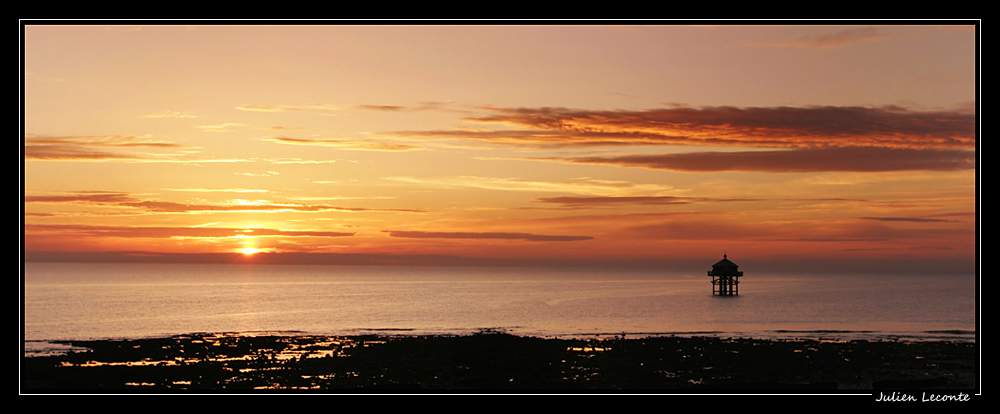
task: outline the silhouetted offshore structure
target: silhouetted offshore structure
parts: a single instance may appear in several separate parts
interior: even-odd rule
[[[713,295],[728,296],[738,295],[739,291],[738,287],[739,283],[739,277],[743,276],[743,272],[738,270],[738,265],[727,259],[727,255],[725,253],[724,258],[712,266],[712,270],[708,271],[708,275],[712,277],[713,291]]]

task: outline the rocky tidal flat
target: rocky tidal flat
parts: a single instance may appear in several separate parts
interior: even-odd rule
[[[100,392],[257,392],[261,390],[357,392],[446,392],[458,390],[564,392],[608,391],[667,392],[714,392],[718,390],[836,392],[843,390],[941,389],[974,390],[980,386],[976,344],[961,342],[925,342],[778,340],[702,337],[676,337],[565,339],[523,337],[485,330],[479,334],[463,336],[353,336],[346,337],[227,334],[194,334],[152,339],[74,341],[60,342],[80,350],[58,355],[26,357],[21,360],[21,389],[23,393]]]

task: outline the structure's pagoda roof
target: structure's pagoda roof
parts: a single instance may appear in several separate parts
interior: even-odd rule
[[[738,265],[727,259],[727,255],[724,254],[724,258],[720,261],[713,265],[713,268],[718,267],[727,267],[738,268]]]

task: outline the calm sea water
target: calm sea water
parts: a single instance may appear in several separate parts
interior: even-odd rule
[[[24,285],[24,335],[26,348],[38,348],[47,340],[99,338],[135,338],[201,332],[267,332],[320,334],[468,334],[486,328],[501,329],[514,334],[553,337],[604,335],[717,335],[750,337],[951,339],[975,340],[975,280],[973,276],[886,275],[748,275],[742,279],[739,297],[713,297],[707,275],[633,271],[442,267],[265,265],[26,263]]]

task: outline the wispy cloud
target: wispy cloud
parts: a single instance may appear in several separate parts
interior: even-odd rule
[[[92,161],[115,160],[137,160],[146,158],[150,155],[122,152],[113,150],[156,149],[174,149],[185,148],[181,145],[160,141],[152,140],[147,137],[135,136],[52,136],[29,134],[25,136],[24,159],[59,161]]]
[[[358,105],[356,106],[352,106],[352,108],[361,109],[381,111],[388,111],[392,112],[399,111],[406,109],[406,108],[402,106],[388,105]]]
[[[330,147],[346,150],[375,151],[409,151],[422,150],[423,148],[419,146],[406,144],[397,144],[367,141],[356,141],[336,139],[305,139],[281,137],[263,138],[264,141],[290,145],[313,146]]]
[[[251,173],[247,172],[239,173],[235,173],[233,174],[240,175],[250,177],[269,177],[277,175],[280,175],[280,173],[272,171],[267,171],[269,172],[261,173]]]
[[[330,159],[320,160],[305,160],[297,158],[283,158],[279,159],[270,159],[266,161],[276,164],[333,164],[339,162],[356,162],[351,160]]]
[[[131,202],[137,200],[130,193],[120,192],[90,191],[80,191],[76,192],[69,192],[64,194],[54,195],[27,195],[23,198],[25,203],[60,203],[83,204],[114,204],[126,202]]]
[[[634,155],[603,157],[521,158],[526,160],[547,161],[581,164],[590,164],[649,169],[691,172],[710,172],[733,171],[787,173],[822,172],[877,172],[923,170],[936,171],[949,171],[976,168],[975,152],[962,150],[927,150],[862,147],[846,147],[842,148],[824,148],[771,151],[705,152],[647,155]]]
[[[271,213],[284,212],[384,212],[407,213],[424,213],[424,210],[408,209],[393,209],[333,206],[324,204],[286,203],[277,203],[265,200],[229,200],[225,203],[213,204],[190,204],[139,198],[128,193],[116,192],[73,192],[59,195],[33,195],[24,197],[24,203],[79,204],[83,205],[96,204],[133,209],[137,209],[143,213],[156,214],[199,214],[219,212]]]
[[[223,192],[248,193],[266,193],[270,191],[266,189],[256,189],[234,188],[167,188],[166,190],[170,191],[181,192],[206,192],[210,193]]]
[[[656,184],[638,184],[621,181],[597,180],[586,178],[581,178],[574,181],[532,181],[515,178],[482,177],[476,176],[450,176],[446,177],[387,177],[386,180],[406,183],[448,188],[474,188],[509,191],[522,191],[563,192],[582,194],[615,195],[642,193],[656,193],[673,189],[671,186]]]
[[[560,204],[566,207],[585,207],[632,205],[665,205],[688,204],[709,200],[711,199],[700,197],[662,196],[635,196],[633,197],[561,197],[541,198],[534,200],[535,202]]]
[[[512,108],[480,107],[493,114],[464,119],[469,122],[504,125],[511,129],[485,130],[460,130],[396,131],[385,134],[413,138],[463,139],[529,147],[582,147],[602,145],[676,145],[802,148],[862,146],[894,148],[928,149],[972,149],[975,145],[975,115],[962,111],[919,112],[897,107],[822,107],[710,107],[696,108],[678,107],[636,111],[597,111],[562,108]]]
[[[288,197],[295,200],[311,201],[334,200],[364,200],[379,199],[383,200],[388,199],[395,199],[398,197],[386,196],[371,196],[361,197],[339,196],[324,196],[320,197]]]
[[[25,146],[25,159],[32,160],[67,161],[90,161],[113,160],[135,160],[144,158],[139,155],[89,150],[82,148],[78,148],[47,146],[43,147],[37,146]]]
[[[159,112],[141,115],[140,117],[147,118],[196,118],[199,117],[186,111],[167,110]]]
[[[868,242],[879,242],[889,240],[884,238],[798,238],[796,239],[772,239],[766,241],[798,242],[809,242],[832,243],[845,243]]]
[[[854,202],[862,202],[866,200],[839,198],[815,198],[811,199],[805,198],[800,199],[786,198],[723,198],[676,196],[590,196],[588,197],[555,197],[534,199],[534,202],[559,204],[564,207],[575,208],[618,207],[630,205],[649,206],[672,205],[681,205],[708,202],[720,202],[724,203],[737,202],[784,202],[803,203]]]
[[[952,223],[956,222],[955,220],[937,219],[932,218],[910,217],[861,217],[861,219],[888,222],[903,222],[926,223]]]
[[[248,126],[246,124],[238,123],[231,123],[227,123],[212,125],[200,125],[196,127],[205,132],[231,132],[235,128]]]
[[[62,77],[39,75],[37,73],[29,72],[24,72],[25,79],[32,80],[38,82],[51,82],[60,83],[69,81],[67,79]]]
[[[371,104],[358,105],[310,104],[312,105],[248,105],[235,107],[236,109],[244,111],[277,113],[280,112],[302,112],[311,113],[329,116],[335,116],[337,112],[353,109],[383,111],[387,111],[392,112],[406,110],[407,108],[403,106],[391,105],[369,105]]]
[[[917,229],[894,228],[879,222],[849,219],[838,220],[834,219],[809,218],[795,219],[788,217],[764,223],[757,223],[746,220],[740,215],[724,212],[698,211],[667,213],[648,215],[629,215],[620,217],[618,222],[628,223],[606,236],[610,238],[669,240],[713,240],[722,238],[730,242],[807,242],[824,243],[877,242],[890,241],[894,243],[906,240],[941,240],[953,237],[969,237],[970,230],[961,228]]]
[[[301,127],[295,127],[273,126],[269,126],[267,127],[259,127],[259,129],[267,130],[286,131],[302,131],[306,130],[305,128]]]
[[[763,47],[776,47],[780,48],[791,47],[807,49],[830,49],[841,48],[861,43],[888,39],[890,36],[883,33],[883,30],[875,27],[859,27],[861,28],[846,29],[827,34],[814,36],[806,36],[783,42],[753,42],[749,44],[750,46]]]
[[[236,107],[236,109],[244,111],[261,112],[304,112],[317,113],[325,115],[333,115],[333,112],[337,112],[341,111],[345,108],[342,106],[323,104],[314,104],[312,105],[262,105],[252,106],[254,105],[240,106]]]
[[[357,233],[318,231],[295,231],[264,228],[235,228],[213,227],[157,227],[123,226],[71,225],[61,224],[55,225],[25,224],[25,231],[36,233],[66,233],[91,236],[135,238],[226,238],[271,237],[275,236],[288,237],[346,237],[353,236]]]
[[[496,239],[515,240],[538,241],[575,241],[590,240],[594,237],[586,236],[568,236],[542,235],[527,233],[485,232],[436,232],[414,231],[384,231],[391,237],[431,239]]]

